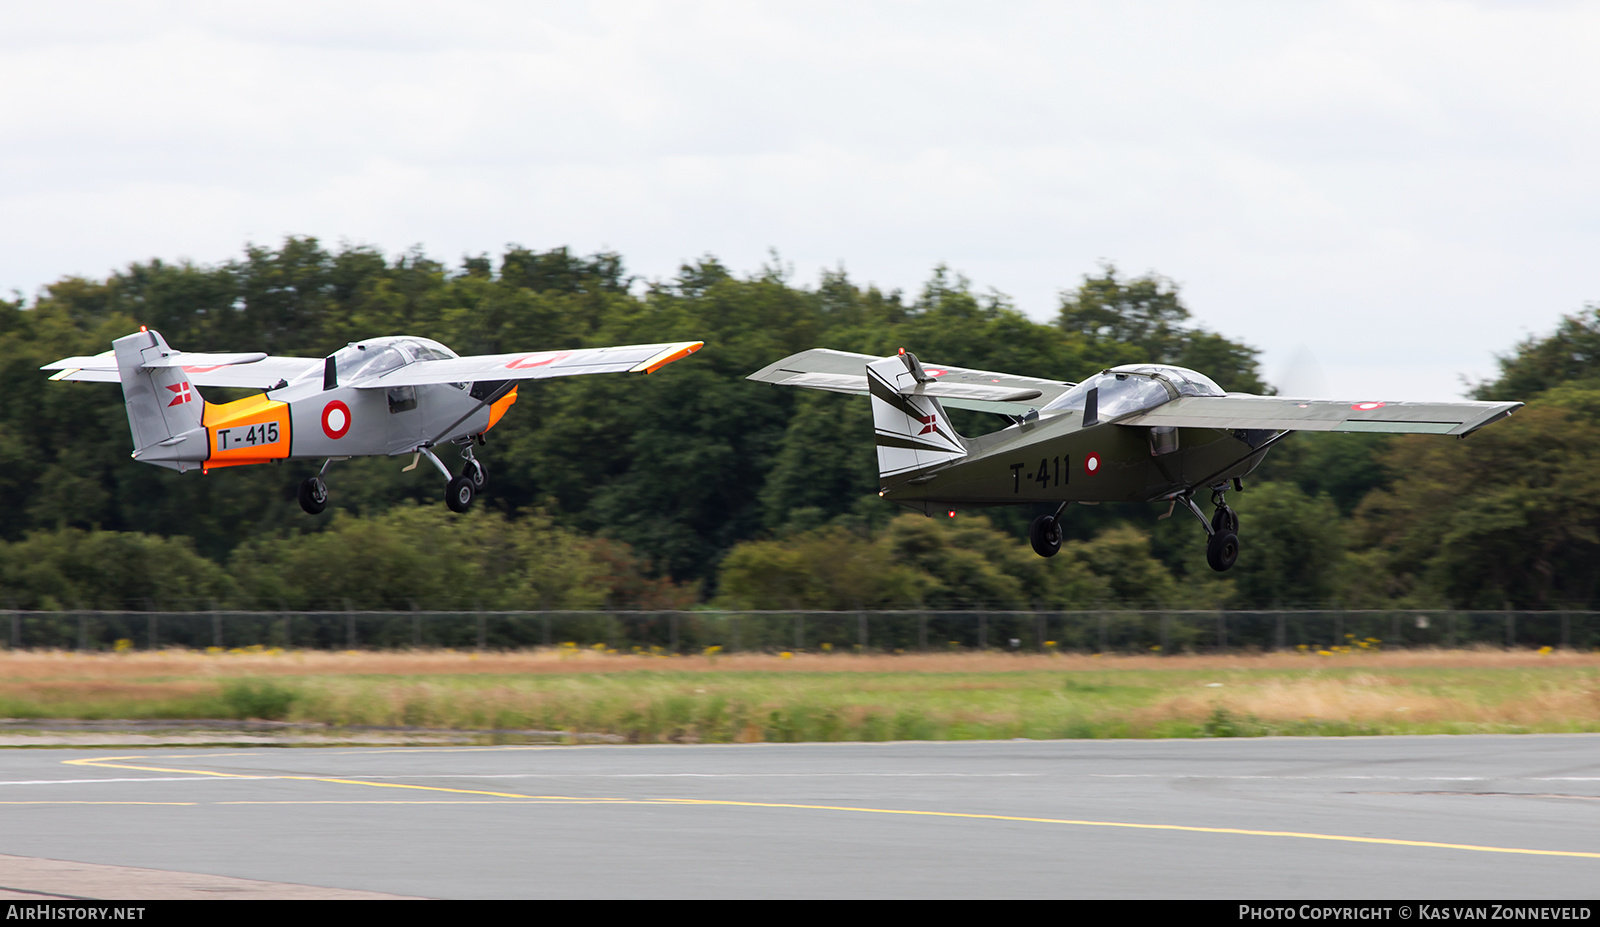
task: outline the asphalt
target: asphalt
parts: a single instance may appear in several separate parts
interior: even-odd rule
[[[442,898],[899,898],[1538,899],[1593,898],[1600,874],[1600,735],[666,746],[355,747],[206,749],[0,750],[0,888],[18,897],[144,898],[161,879],[209,897],[337,897],[323,892]]]

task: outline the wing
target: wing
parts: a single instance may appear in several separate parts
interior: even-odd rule
[[[193,385],[204,387],[230,387],[271,389],[311,371],[321,371],[322,359],[274,356],[258,352],[225,354],[193,352],[171,352],[155,366],[182,367]],[[120,382],[115,354],[109,351],[97,355],[68,357],[39,369],[60,371],[49,379],[56,380],[98,382]]]
[[[348,385],[358,388],[373,388],[467,382],[533,379],[622,372],[652,373],[667,364],[696,352],[705,343],[696,341],[463,357],[412,363],[372,378],[355,381]]]
[[[908,394],[935,397],[947,406],[1016,415],[1048,402],[1071,388],[1073,383],[928,363],[923,363],[922,368],[931,380],[917,384]],[[783,385],[865,395],[869,393],[865,365],[885,359],[877,356],[836,351],[818,348],[792,355],[776,362],[751,375],[746,379]]]
[[[1441,434],[1463,436],[1508,415],[1524,404],[1519,402],[1405,402],[1313,400],[1236,394],[1222,397],[1183,397],[1120,421],[1119,425],[1195,427],[1230,429],[1263,429],[1283,431],[1315,431]]]

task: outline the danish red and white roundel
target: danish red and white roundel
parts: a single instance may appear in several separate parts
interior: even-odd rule
[[[345,435],[351,427],[352,419],[348,406],[340,400],[333,400],[326,405],[321,416],[321,423],[324,433],[331,439],[337,440]]]
[[[1096,453],[1091,453],[1085,456],[1084,465],[1084,469],[1087,475],[1094,475],[1099,472],[1101,465],[1101,457]]]
[[[1356,403],[1351,406],[1352,410],[1361,411],[1369,411],[1385,407],[1386,403],[1381,401],[1369,401]]]

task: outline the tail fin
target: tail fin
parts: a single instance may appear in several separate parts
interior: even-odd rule
[[[174,352],[156,331],[142,331],[114,340],[113,346],[135,449],[132,456],[139,461],[183,471],[200,467],[209,455],[209,439],[202,423],[204,402],[181,366],[167,359]]]
[[[962,458],[968,453],[965,441],[956,433],[939,401],[933,397],[915,393],[916,386],[929,380],[914,356],[903,353],[868,364],[866,370],[873,411],[880,479],[905,474]]]

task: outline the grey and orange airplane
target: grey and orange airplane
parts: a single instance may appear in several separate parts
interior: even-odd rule
[[[1204,374],[1172,365],[1138,364],[1113,367],[1077,383],[923,363],[905,351],[884,358],[815,348],[780,360],[749,376],[755,381],[871,396],[882,498],[931,514],[968,508],[1059,502],[1053,514],[1042,514],[1031,523],[1030,542],[1040,556],[1053,556],[1061,545],[1060,515],[1069,503],[1170,502],[1165,518],[1180,505],[1199,519],[1208,537],[1207,561],[1217,571],[1229,570],[1239,556],[1238,517],[1225,500],[1228,488],[1243,491],[1242,479],[1258,467],[1270,447],[1294,431],[1466,435],[1515,411],[1521,402],[1422,402],[1301,399],[1226,392]],[[955,432],[943,405],[999,414],[1008,424],[994,432],[969,438]],[[1209,489],[1214,509],[1208,520],[1194,497]]]
[[[98,355],[69,357],[40,369],[57,371],[52,380],[121,382],[137,460],[183,472],[295,459],[323,459],[322,469],[299,484],[299,502],[308,514],[323,512],[330,496],[323,478],[332,462],[358,456],[413,454],[410,471],[425,457],[447,480],[446,501],[452,510],[463,513],[486,483],[486,470],[472,450],[517,399],[517,384],[522,380],[604,373],[651,373],[698,350],[704,342],[682,342],[461,357],[437,341],[411,336],[384,337],[353,343],[324,358],[281,357],[258,353],[188,353],[172,350],[159,333],[144,329],[114,341],[112,350]],[[263,390],[259,395],[217,405],[203,400],[197,387],[239,387]],[[449,443],[459,448],[463,462],[460,474],[454,476],[433,450]]]

